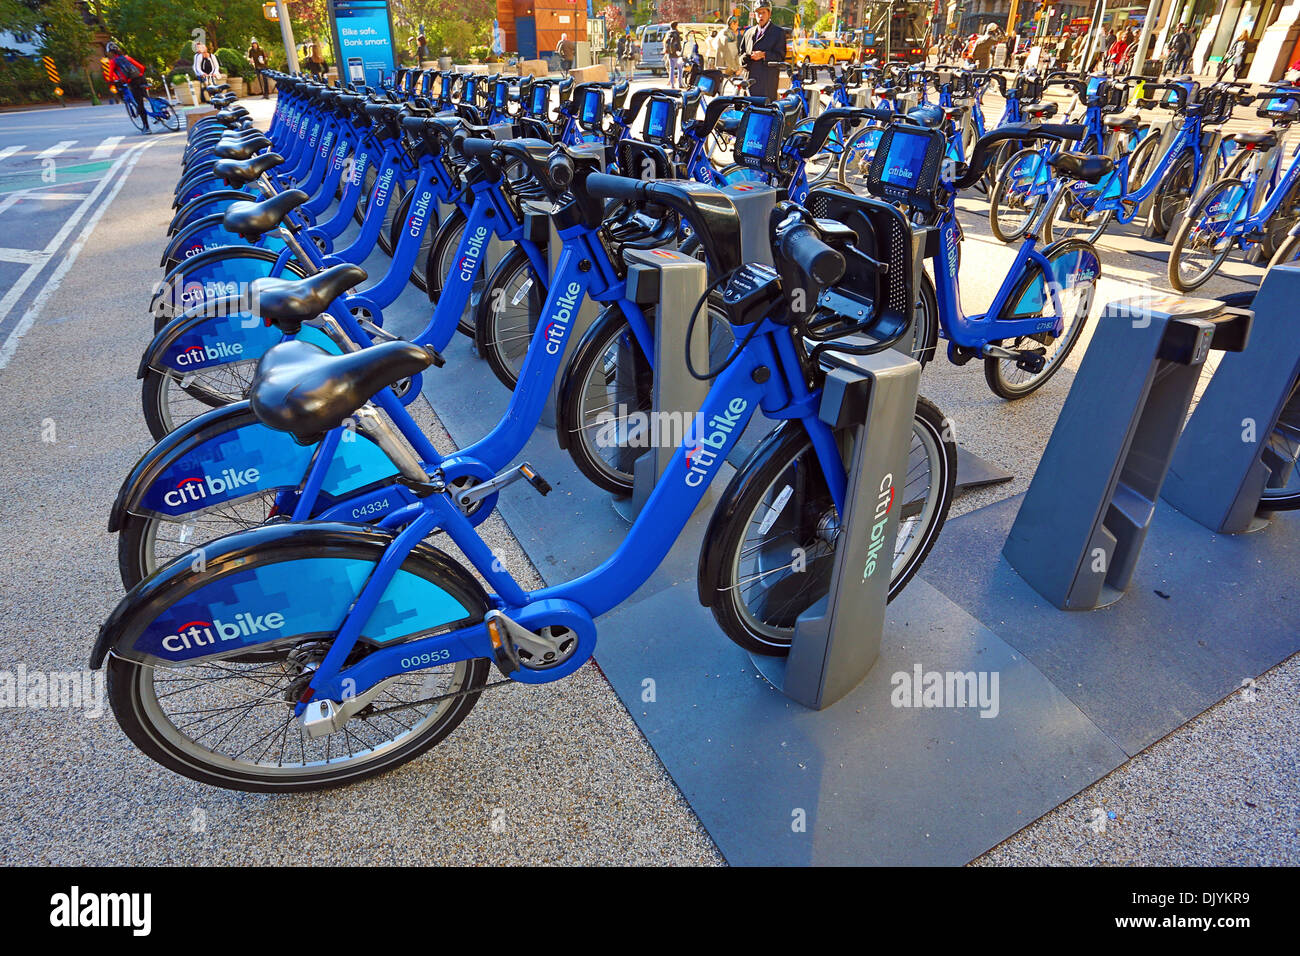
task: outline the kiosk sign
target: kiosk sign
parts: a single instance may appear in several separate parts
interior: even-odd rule
[[[334,31],[339,81],[378,87],[395,72],[393,34],[389,6],[386,0],[329,0],[329,8]]]

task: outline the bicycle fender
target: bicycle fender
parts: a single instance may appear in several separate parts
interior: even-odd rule
[[[208,300],[245,292],[253,279],[272,276],[285,251],[249,245],[235,245],[201,252],[180,263],[168,273],[155,289],[148,311],[160,323]],[[303,278],[308,274],[302,266],[286,257],[282,271]]]
[[[322,522],[307,524],[272,524],[227,536],[205,546],[201,565],[184,554],[139,584],[124,596],[98,633],[90,655],[90,668],[99,669],[109,652],[139,663],[183,666],[265,649],[282,641],[300,642],[311,637],[329,638],[340,627],[357,595],[395,537],[396,533],[368,526]],[[419,543],[404,560],[378,606],[365,623],[361,640],[379,648],[447,625],[470,626],[490,600],[468,570],[428,544]],[[468,608],[435,582],[454,576],[466,593],[479,595],[478,611]]]
[[[168,235],[174,235],[179,229],[184,227],[192,217],[207,204],[229,203],[237,201],[248,201],[254,198],[250,194],[242,191],[228,189],[205,194],[185,204],[174,214],[168,229]],[[218,210],[214,209],[210,211],[215,214]]]
[[[137,378],[143,379],[149,369],[183,375],[221,365],[255,360],[284,338],[283,332],[247,311],[241,296],[228,296],[221,300],[209,300],[185,311],[170,321],[157,333],[144,353],[137,371]],[[340,354],[340,350],[326,334],[310,325],[304,325],[296,337],[307,340],[333,354]]]
[[[255,416],[246,400],[204,414],[180,427],[149,450],[133,468],[120,489],[110,514],[109,531],[120,531],[127,514],[181,521],[210,508],[271,491],[298,489],[303,482],[319,445],[302,446],[289,434],[266,427]],[[399,472],[384,452],[366,436],[350,431],[339,441],[321,484],[322,505],[328,507],[363,489],[391,481]]]

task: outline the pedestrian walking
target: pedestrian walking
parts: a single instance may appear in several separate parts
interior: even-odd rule
[[[268,83],[264,73],[270,63],[265,50],[261,48],[258,40],[253,39],[245,57],[253,67],[260,86],[263,98],[269,98]]]
[[[669,87],[675,89],[681,87],[682,77],[682,59],[683,41],[678,28],[678,21],[673,21],[667,34],[665,34],[663,45],[665,66],[669,81]]]
[[[568,76],[573,67],[576,51],[576,47],[573,41],[568,38],[566,34],[562,34],[556,48],[556,53],[559,60],[560,70],[563,76]]]

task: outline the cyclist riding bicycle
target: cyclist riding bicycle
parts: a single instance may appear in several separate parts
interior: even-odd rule
[[[106,45],[106,52],[110,59],[111,78],[113,82],[129,87],[137,103],[142,105],[139,111],[145,135],[149,133],[148,112],[143,107],[148,101],[145,77],[145,70],[142,64],[124,53],[117,43],[111,42]]]

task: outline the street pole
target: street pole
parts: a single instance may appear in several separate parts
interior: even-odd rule
[[[1097,0],[1089,30],[1087,43],[1085,45],[1082,66],[1082,72],[1087,73],[1094,52],[1094,48],[1104,13],[1104,6],[1105,0]]]
[[[1144,74],[1145,61],[1151,58],[1147,46],[1151,37],[1155,19],[1157,15],[1161,0],[1150,0],[1142,30],[1139,37],[1134,64],[1134,72],[1138,74]]]
[[[297,74],[300,70],[292,28],[285,0],[276,0],[277,16],[279,21],[286,57],[286,61],[288,72]]]

